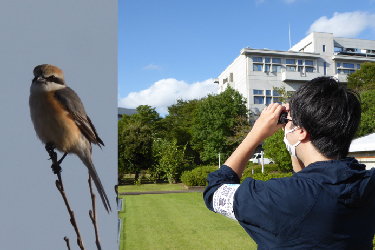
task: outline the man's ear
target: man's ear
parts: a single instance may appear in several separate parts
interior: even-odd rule
[[[309,132],[307,132],[304,128],[300,128],[302,129],[298,130],[299,132],[298,137],[299,137],[298,139],[299,141],[308,140],[310,139],[310,135]]]

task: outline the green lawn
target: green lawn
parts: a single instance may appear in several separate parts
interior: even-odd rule
[[[124,209],[118,214],[122,220],[122,224],[120,250],[131,249],[223,249],[256,249],[256,244],[247,234],[243,228],[237,222],[218,214],[213,213],[206,208],[202,197],[202,193],[180,193],[176,194],[156,194],[119,196],[123,199]]]
[[[118,191],[119,193],[124,192],[137,192],[156,191],[170,191],[181,190],[185,190],[188,188],[181,183],[179,184],[170,184],[166,183],[164,184],[152,184],[132,185],[126,185],[118,186]]]

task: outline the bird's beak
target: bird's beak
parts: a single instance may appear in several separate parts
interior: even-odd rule
[[[44,78],[41,76],[40,76],[35,80],[39,83],[45,83],[46,82]]]

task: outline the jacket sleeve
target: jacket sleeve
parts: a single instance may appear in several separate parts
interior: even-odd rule
[[[225,165],[222,165],[219,170],[216,171],[209,174],[207,178],[208,184],[208,185],[203,193],[203,197],[205,201],[207,208],[215,212],[217,212],[217,208],[216,211],[215,211],[214,206],[214,198],[215,192],[219,190],[219,189],[227,193],[232,189],[230,185],[226,185],[229,187],[222,187],[224,183],[225,184],[235,184],[239,185],[240,184],[240,180],[237,174],[229,167]],[[232,192],[232,200],[233,198],[234,192]],[[221,204],[225,203],[222,199]]]

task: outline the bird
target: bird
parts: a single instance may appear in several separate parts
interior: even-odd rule
[[[31,119],[38,138],[48,147],[55,148],[63,154],[62,158],[58,161],[59,165],[67,154],[76,154],[87,168],[94,182],[103,203],[104,207],[108,213],[111,209],[109,201],[95,168],[92,159],[92,150],[91,143],[100,147],[105,145],[99,137],[95,128],[85,110],[82,102],[76,92],[66,85],[62,70],[56,66],[48,64],[42,64],[35,67],[33,71],[34,76],[30,88],[29,102]]]

